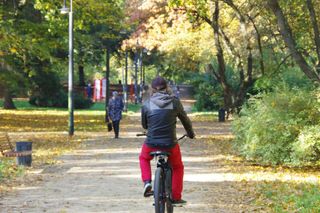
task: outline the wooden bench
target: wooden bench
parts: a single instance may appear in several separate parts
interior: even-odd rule
[[[11,142],[10,141],[9,137],[7,133],[0,133],[0,151],[2,155],[2,156],[7,157],[16,157],[27,156],[32,154],[32,151],[15,151],[15,149]]]

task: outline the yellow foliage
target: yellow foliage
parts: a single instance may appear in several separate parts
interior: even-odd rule
[[[10,52],[12,53],[16,53],[17,51],[17,49],[15,48],[10,48]]]

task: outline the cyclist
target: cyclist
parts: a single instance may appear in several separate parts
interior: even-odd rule
[[[172,95],[165,79],[159,76],[153,80],[151,85],[152,91],[150,98],[144,101],[141,111],[142,127],[147,130],[147,137],[145,143],[143,144],[139,158],[141,171],[141,176],[144,183],[144,188],[143,193],[146,198],[152,189],[151,180],[151,170],[150,161],[154,158],[148,154],[151,152],[157,150],[163,150],[171,153],[168,159],[173,171],[172,174],[172,199],[174,204],[183,204],[187,202],[181,198],[183,187],[184,166],[181,157],[180,147],[177,142],[176,131],[176,118],[178,117],[182,123],[187,133],[188,137],[193,138],[195,137],[191,122],[186,113],[179,99]]]

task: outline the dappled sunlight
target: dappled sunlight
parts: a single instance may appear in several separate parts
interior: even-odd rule
[[[136,134],[143,132],[138,117],[125,117],[120,126],[120,139],[113,139],[113,132],[107,132],[102,118],[93,113],[88,117],[83,111],[77,115],[76,120],[77,127],[75,136],[69,138],[66,128],[67,116],[64,112],[59,112],[57,117],[54,113],[50,112],[46,115],[46,122],[41,121],[42,117],[34,116],[36,121],[32,124],[32,116],[13,116],[7,127],[1,126],[0,131],[9,128],[12,141],[26,140],[34,142],[34,168],[27,173],[39,178],[36,184],[30,186],[22,185],[16,188],[20,193],[29,194],[28,206],[35,206],[42,202],[42,206],[55,205],[64,205],[67,211],[70,205],[83,207],[74,212],[86,212],[92,206],[103,205],[107,202],[110,203],[129,202],[137,208],[148,209],[142,206],[149,206],[149,212],[153,211],[152,198],[145,200],[141,195],[142,185],[139,164],[139,156],[144,137],[137,137]],[[287,168],[258,166],[235,155],[231,147],[233,136],[230,130],[230,123],[211,122],[210,119],[216,119],[216,115],[206,118],[205,113],[200,120],[196,117],[191,118],[197,120],[193,123],[197,140],[185,139],[180,142],[185,168],[185,194],[190,212],[197,212],[196,209],[207,209],[207,213],[214,209],[231,209],[243,200],[254,200],[250,196],[255,193],[257,186],[267,183],[278,185],[283,184],[293,185],[298,184],[319,183],[320,172],[314,171],[303,171]],[[42,176],[49,176],[63,185],[57,186],[53,183],[41,186]],[[179,137],[186,133],[178,122],[177,131]],[[47,193],[41,201],[34,201],[43,190]],[[153,176],[156,163],[154,159],[151,163]],[[183,208],[175,210],[177,213],[184,212]],[[45,167],[36,168],[40,165],[46,165]],[[20,124],[14,123],[15,118]],[[123,193],[124,186],[127,193]],[[138,210],[134,212],[144,212]]]
[[[212,162],[218,159],[224,158],[222,157],[224,156],[220,157],[213,157],[209,156],[203,157],[195,157],[183,156],[183,161],[186,162]]]
[[[320,172],[298,172],[293,170],[280,168],[276,169],[270,168],[268,169],[264,167],[247,165],[242,163],[240,158],[232,155],[225,155],[220,154],[216,155],[203,157],[182,157],[185,164],[185,172],[186,170],[185,179],[186,181],[197,182],[216,182],[231,181],[235,182],[242,181],[251,181],[255,182],[260,181],[278,181],[282,182],[303,183],[320,183]],[[210,170],[208,167],[208,172],[202,174],[198,172],[201,172],[197,169],[194,169],[194,163],[200,163],[205,164],[210,163]],[[229,165],[228,167],[218,168],[222,163],[225,165]],[[215,172],[209,172],[211,170]]]
[[[67,130],[68,126],[68,111],[52,110],[0,110],[0,114],[2,118],[0,121],[0,131],[4,131],[3,130],[12,132],[17,131],[56,131]],[[101,113],[94,113],[92,112],[88,114],[84,112],[77,112],[76,110],[75,114],[74,119],[76,131],[81,130],[87,129],[92,131],[93,129],[97,130],[99,129],[100,131],[105,128],[104,118]]]
[[[260,182],[267,181],[278,181],[282,182],[303,183],[319,183],[320,179],[319,176],[312,175],[304,176],[297,175],[291,174],[271,173],[265,172],[250,172],[248,173],[222,173],[192,174],[185,174],[184,179],[185,181],[196,182],[222,182],[227,181],[234,182],[249,181],[247,182],[255,181],[253,182],[262,181]]]
[[[115,169],[111,169],[111,168],[107,166],[101,167],[94,166],[96,167],[73,167],[69,169],[66,173],[104,173],[107,175],[113,176],[117,174],[122,173],[130,174],[135,173],[135,174],[140,171],[138,167],[134,167],[130,169],[128,168],[123,168],[119,167]],[[128,163],[125,161],[123,162],[118,162],[121,163]]]
[[[220,131],[222,130],[224,132],[229,132],[232,130],[230,129],[226,129],[225,127],[219,126],[198,126],[193,128],[195,131],[199,129],[204,130],[209,130],[213,132],[215,131],[213,130],[219,130],[217,131],[221,130]],[[178,125],[179,128],[183,128],[183,126]]]
[[[59,117],[60,116],[66,116],[68,115],[68,111],[67,110],[63,111],[59,110],[18,110],[4,110],[0,109],[0,114],[3,115],[17,115],[24,116],[25,118],[25,120],[29,116],[35,115],[43,117],[50,115]]]
[[[134,179],[138,179],[138,177],[140,182],[141,175],[136,173],[137,174],[133,174],[119,175],[121,174],[111,175],[112,176],[118,178]]]
[[[135,128],[135,131],[138,125],[139,127],[139,124],[125,123],[119,123],[121,124],[121,128]],[[142,130],[142,127],[141,128]]]
[[[36,190],[41,188],[42,187],[28,186],[24,186],[22,187],[14,187],[15,189],[19,191],[23,191]]]
[[[125,153],[130,154],[136,154],[140,153],[140,149],[134,149],[116,148],[112,149],[108,148],[104,148],[100,149],[78,149],[77,151],[77,155],[88,155],[105,154],[121,154]],[[68,153],[65,155],[74,155],[74,153]]]
[[[138,164],[138,156],[136,159],[132,159],[132,157],[128,157],[128,158],[129,159],[120,161],[112,159],[108,159],[110,158],[106,156],[99,156],[87,155],[89,156],[81,155],[72,155],[72,158],[74,158],[74,160],[71,160],[66,158],[62,158],[61,161],[68,161],[68,164],[84,165],[89,165],[87,164],[95,165],[99,165],[116,164],[120,164],[125,162],[128,163],[134,163]],[[83,159],[84,157],[88,159],[87,160]]]

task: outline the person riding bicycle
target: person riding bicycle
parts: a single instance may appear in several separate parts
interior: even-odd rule
[[[171,94],[165,79],[159,76],[153,80],[151,85],[152,91],[151,97],[144,101],[141,111],[142,127],[147,130],[147,137],[145,143],[143,144],[139,158],[140,164],[142,181],[144,182],[144,188],[143,193],[146,198],[149,195],[152,189],[151,180],[151,170],[150,161],[154,158],[148,154],[153,151],[160,150],[171,152],[168,160],[173,170],[172,177],[172,195],[173,203],[178,204],[183,204],[187,202],[182,198],[184,167],[181,156],[180,147],[177,141],[176,132],[176,127],[177,117],[179,118],[186,131],[189,138],[194,138],[195,134],[193,130],[191,122],[186,113],[179,99]]]

